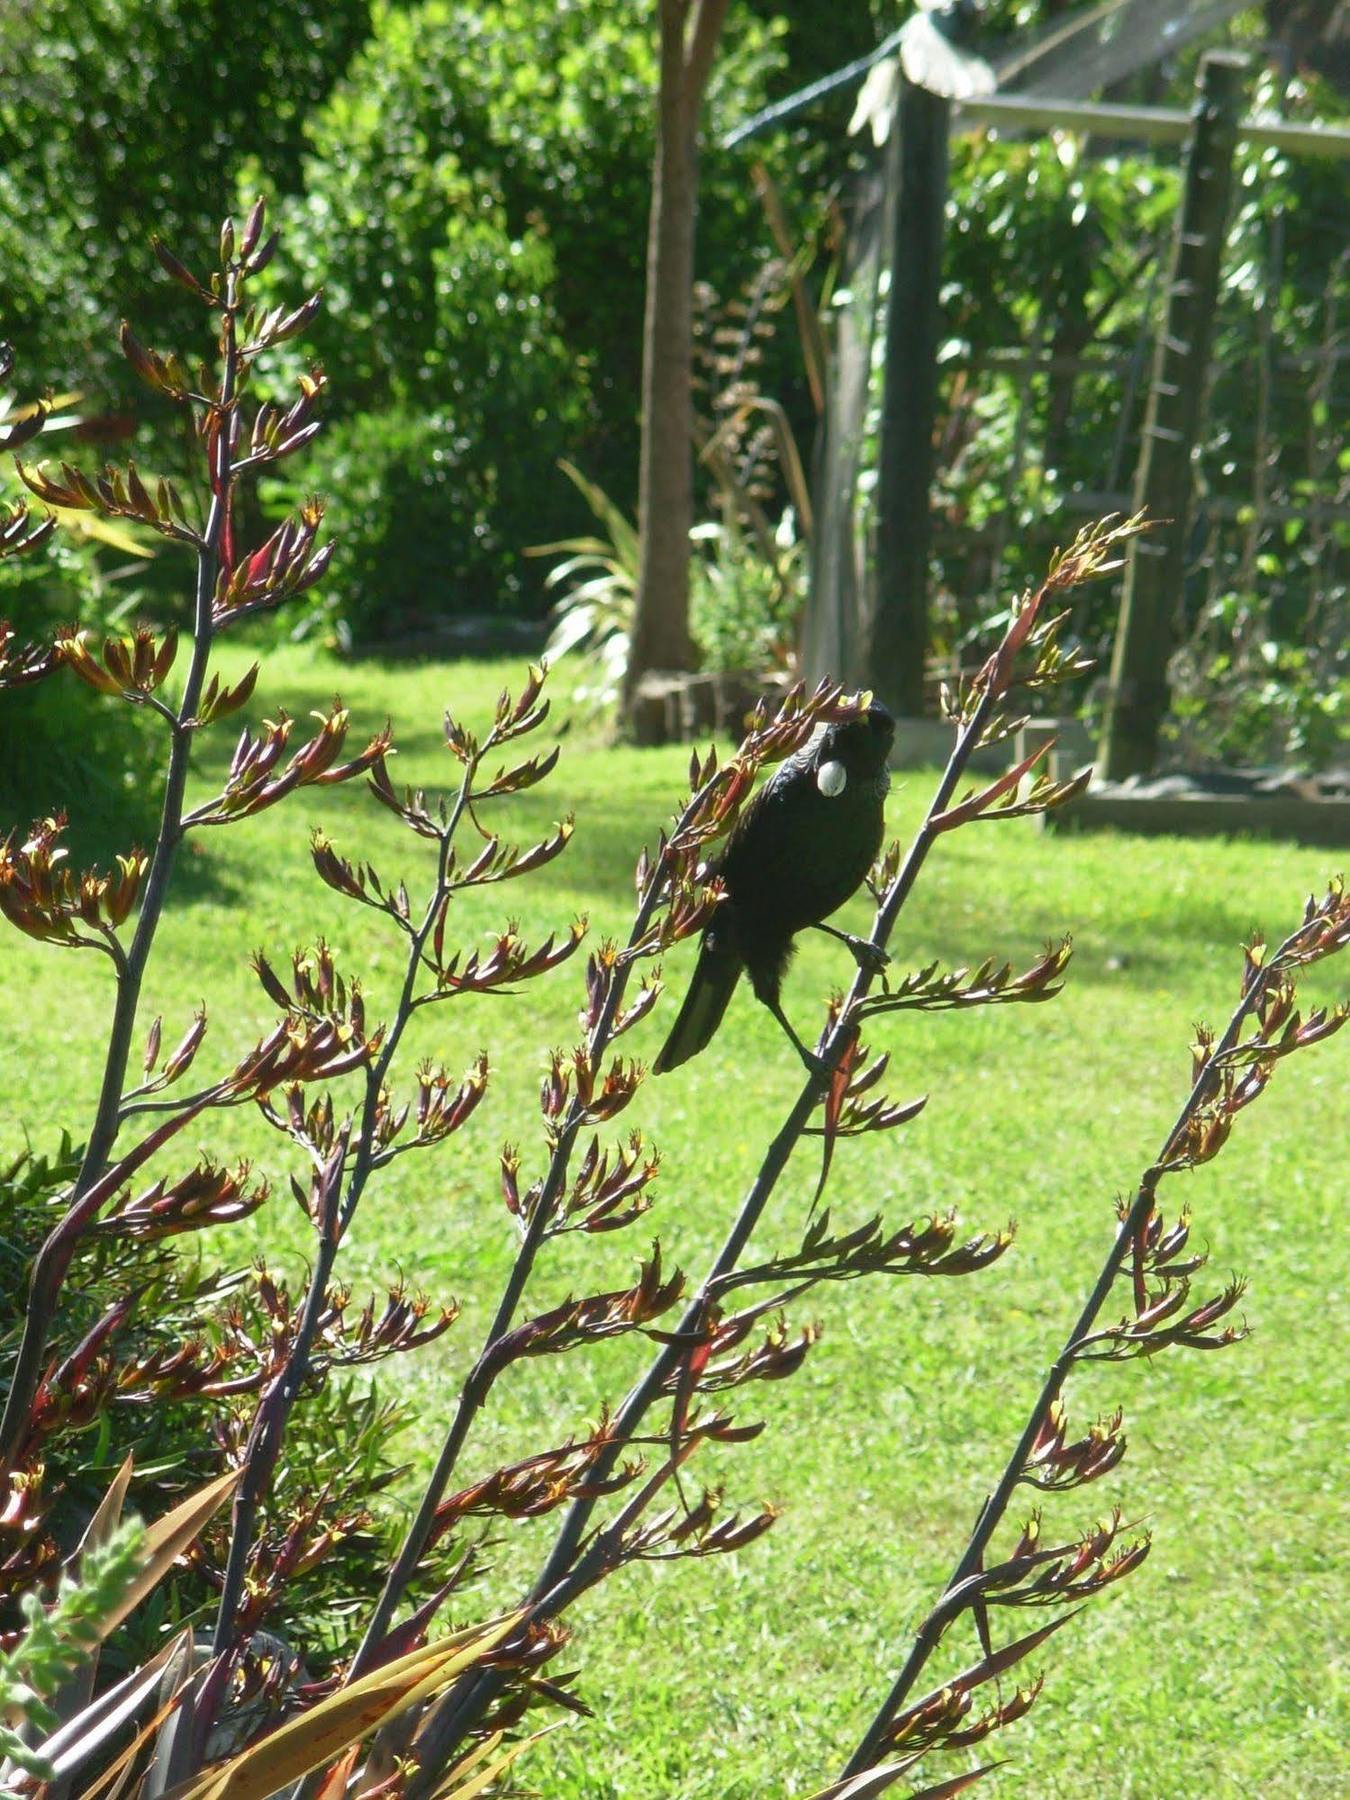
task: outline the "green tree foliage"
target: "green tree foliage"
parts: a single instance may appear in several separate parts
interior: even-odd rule
[[[368,29],[369,0],[48,0],[11,0],[0,28],[0,315],[29,378],[87,385],[95,371],[124,396],[132,391],[111,345],[119,312],[137,315],[149,336],[178,344],[199,324],[199,308],[174,285],[153,278],[143,251],[148,216],[189,253],[210,243],[208,233],[226,203],[245,146],[263,162],[281,188],[296,179],[306,116],[327,92]]]
[[[303,192],[280,209],[306,285],[324,287],[326,304],[314,334],[317,351],[341,391],[341,416],[322,442],[310,478],[333,495],[341,549],[329,594],[354,636],[388,635],[444,611],[493,610],[518,595],[520,549],[547,522],[551,464],[584,428],[588,411],[586,363],[564,342],[554,307],[555,250],[539,220],[514,228],[499,171],[488,156],[482,119],[457,93],[457,79],[478,58],[464,35],[469,12],[438,5],[378,12],[373,39],[310,126]]]
[[[567,451],[633,504],[656,41],[654,4],[619,13],[604,0],[387,3],[191,0],[57,0],[43,11],[26,2],[0,28],[0,221],[0,314],[29,386],[80,387],[96,428],[141,432],[141,460],[174,468],[183,454],[154,398],[132,394],[123,364],[106,350],[118,314],[137,315],[149,341],[193,353],[207,349],[190,297],[150,273],[140,249],[147,215],[190,254],[236,187],[280,197],[302,280],[327,288],[319,348],[341,396],[340,428],[314,474],[334,487],[334,521],[345,539],[333,592],[358,635],[372,636],[442,612],[544,603],[537,579],[523,579],[520,550],[577,526],[575,499],[554,464]],[[714,148],[722,130],[756,110],[782,72],[786,25],[761,8],[739,12],[711,84],[700,240],[701,266],[724,292],[739,287],[764,237],[748,173],[753,157],[783,155],[783,137],[728,155]],[[413,570],[388,557],[386,494],[342,494],[340,481],[358,439],[425,526],[425,549]],[[809,132],[790,154],[810,163]],[[414,409],[432,415],[431,426],[410,424]]]
[[[309,125],[302,190],[279,209],[304,284],[326,288],[315,341],[346,415],[316,479],[330,478],[341,549],[334,596],[354,633],[367,636],[440,613],[521,605],[524,547],[577,525],[575,497],[554,464],[572,453],[632,504],[657,40],[651,3],[621,14],[605,2],[427,0],[415,7],[376,6],[370,39]],[[731,286],[761,238],[746,154],[708,157],[700,249]],[[713,83],[711,134],[760,103],[780,29],[753,17],[742,20]],[[414,507],[427,535],[417,568],[385,551],[395,489]],[[343,470],[382,466],[382,481],[345,496]],[[527,604],[544,603],[536,575]]]
[[[1343,760],[1350,695],[1350,633],[1346,627],[1345,549],[1350,548],[1350,529],[1336,511],[1350,459],[1343,445],[1348,381],[1339,348],[1349,254],[1343,224],[1344,168],[1340,162],[1239,143],[1224,290],[1218,315],[1211,416],[1202,459],[1209,492],[1228,512],[1205,544],[1206,577],[1189,581],[1184,609],[1189,642],[1173,673],[1176,734],[1187,755],[1252,762],[1283,754],[1312,767]],[[1345,120],[1346,98],[1306,73],[1282,98],[1298,115]],[[1277,81],[1267,73],[1255,88],[1253,111],[1273,110],[1282,102]]]
[[[422,411],[400,404],[336,422],[318,441],[305,473],[309,484],[331,495],[337,547],[318,602],[319,617],[332,625],[339,641],[362,643],[424,633],[446,615],[499,610],[519,600],[523,583],[521,539],[505,535],[504,524],[536,530],[551,510],[547,463],[531,455],[531,428],[561,449],[566,441],[561,422],[543,407],[536,415],[513,385],[509,365],[502,386],[503,402],[486,417],[478,409]],[[539,370],[543,358],[526,367],[527,376]]]
[[[37,684],[9,693],[0,709],[0,835],[60,809],[72,792],[81,794],[79,816],[72,821],[72,840],[80,854],[105,856],[129,817],[142,836],[154,828],[149,782],[161,762],[160,747],[149,717],[137,709],[100,707],[96,694],[77,683],[58,693],[48,684]],[[96,637],[115,631],[140,605],[147,562],[132,558],[128,552],[72,530],[52,538],[41,555],[0,562],[0,620],[8,620],[21,640],[47,642],[60,626],[79,616]],[[0,470],[0,509],[23,491]],[[51,454],[69,454],[66,444],[57,442]],[[130,544],[133,535],[121,529],[115,534]]]
[[[524,547],[582,529],[586,517],[555,462],[567,454],[629,514],[635,508],[638,397],[657,44],[654,0],[616,9],[608,0],[333,0],[14,0],[0,12],[0,334],[15,343],[24,392],[79,387],[93,435],[137,432],[140,463],[172,473],[183,452],[155,398],[132,394],[111,330],[124,312],[162,349],[206,350],[195,305],[141,255],[148,215],[186,251],[203,250],[231,191],[278,195],[301,270],[286,281],[327,288],[317,336],[337,394],[333,432],[317,446],[313,483],[331,492],[341,544],[329,593],[357,636],[378,637],[453,611],[540,608],[547,599]],[[1069,492],[1128,485],[1138,416],[1122,418],[1121,356],[1147,340],[1151,253],[1166,229],[1177,186],[1174,154],[1134,148],[1103,157],[1066,138],[954,139],[945,308],[952,376],[940,455],[942,507],[968,540],[944,555],[944,649],[985,616],[993,594],[1034,573],[1046,545],[1033,535]],[[1269,318],[1277,355],[1310,359],[1272,395],[1273,496],[1297,504],[1323,477],[1340,396],[1335,375],[1311,404],[1340,254],[1338,164],[1243,151],[1205,477],[1230,508],[1244,498],[1254,451],[1256,314],[1272,278]],[[843,132],[855,95],[845,88],[729,153],[718,146],[729,127],[865,51],[901,22],[909,0],[829,10],[806,0],[742,0],[731,12],[710,87],[700,181],[699,276],[730,295],[771,247],[748,174],[756,158],[769,163],[797,242],[814,241],[859,147]],[[1327,528],[1281,520],[1242,549],[1216,593],[1187,595],[1193,622],[1261,619],[1219,654],[1238,672],[1273,643],[1278,667],[1325,665],[1310,637],[1305,564],[1321,553]],[[1020,377],[987,364],[962,383],[967,356],[1028,343],[1062,357],[1109,351],[1117,360],[1096,370],[1035,376],[1019,444]],[[807,449],[815,421],[790,331],[759,372]],[[992,48],[1071,10],[1045,0],[994,0],[982,28]],[[1344,103],[1304,71],[1283,100],[1294,116],[1336,118]],[[1188,103],[1191,56],[1155,98]],[[416,554],[388,528],[399,507],[419,522]],[[1109,602],[1080,622],[1100,647],[1110,629]],[[5,605],[36,630],[30,582]],[[827,248],[808,275],[826,293],[836,265]],[[1003,531],[999,582],[979,532]],[[156,590],[171,573],[167,559],[143,577]],[[89,459],[73,433],[58,448]],[[1267,83],[1252,106],[1278,104]]]

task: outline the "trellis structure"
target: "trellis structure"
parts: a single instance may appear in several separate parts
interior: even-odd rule
[[[872,686],[913,712],[914,660],[923,661],[929,545],[913,538],[932,516],[922,441],[911,452],[909,503],[900,508],[910,534],[904,577],[920,591],[877,593],[878,384],[888,285],[887,265],[904,251],[894,236],[895,164],[879,153],[870,160],[846,204],[846,244],[839,278],[844,301],[834,309],[830,394],[815,468],[816,522],[811,591],[803,637],[804,670]],[[1178,144],[1191,132],[1191,116],[1177,109],[1092,103],[1065,91],[1143,66],[1164,40],[1170,48],[1220,24],[1235,8],[1218,0],[1207,6],[1155,0],[1116,0],[1000,70],[1000,78],[1018,81],[1024,91],[971,98],[952,108],[952,129],[1083,132],[1114,141]],[[1326,444],[1310,448],[1310,465],[1320,462],[1329,482],[1326,490],[1293,497],[1270,492],[1268,445],[1256,445],[1250,497],[1223,495],[1200,509],[1201,537],[1238,522],[1248,564],[1261,529],[1294,515],[1318,543],[1320,589],[1313,611],[1333,612],[1339,587],[1339,534],[1350,508]],[[1067,496],[1064,505],[1075,514],[1118,509],[1130,502],[1127,452],[1143,392],[1149,344],[1142,340],[1120,355],[1123,378],[1115,452],[1091,490]],[[1246,117],[1238,126],[1240,138],[1290,155],[1350,156],[1350,131],[1267,116]],[[1003,368],[1020,361],[1014,453],[1028,450],[1029,396],[1036,375],[1052,366],[1063,376],[1065,367],[1043,343],[1009,347]],[[991,543],[962,545],[970,573],[983,569],[993,599],[1009,526],[995,524]],[[1309,375],[1324,400],[1333,400],[1343,357],[1330,316],[1326,344]],[[1276,346],[1265,342],[1257,388],[1278,378],[1284,367]],[[904,355],[932,356],[922,333],[893,333]],[[896,680],[897,644],[911,643],[908,681]],[[776,118],[830,86],[827,81],[772,110]],[[1132,28],[1111,35],[1104,27],[1128,10]],[[1108,360],[1097,353],[1066,371],[1072,383],[1078,370]],[[1060,538],[1066,529],[1063,518],[1045,524],[1047,538]],[[944,197],[939,186],[929,199],[932,213],[940,218]],[[840,74],[856,83],[873,57]],[[877,629],[888,608],[898,629]],[[915,420],[916,439],[929,430],[928,420]],[[894,55],[895,39],[876,54]]]

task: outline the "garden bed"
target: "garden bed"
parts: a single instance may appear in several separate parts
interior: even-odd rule
[[[1150,834],[1206,835],[1251,835],[1292,840],[1306,845],[1350,846],[1350,770],[1308,777],[1287,771],[1256,769],[1166,773],[1114,782],[1096,782],[1070,805],[1044,817],[1046,823],[1057,829],[1115,828]]]
[[[1350,766],[1317,774],[1277,767],[1168,771],[1111,782],[1096,778],[1084,794],[1038,819],[1042,828],[1058,830],[1118,829],[1152,835],[1215,836],[1250,835],[1332,847],[1350,846],[1350,770]],[[1077,718],[1032,720],[1018,733],[1011,760],[1020,761],[1048,739],[1053,743],[1045,766],[1054,780],[1065,780],[1092,763],[1094,748],[1085,726]]]

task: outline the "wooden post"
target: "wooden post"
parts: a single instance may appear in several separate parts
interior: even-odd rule
[[[1131,542],[1127,556],[1100,759],[1101,774],[1116,781],[1154,766],[1160,728],[1168,707],[1167,665],[1174,646],[1174,627],[1185,571],[1193,485],[1192,456],[1202,425],[1246,57],[1215,51],[1202,58],[1182,203],[1174,232],[1164,318],[1157,339],[1134,491],[1134,506],[1160,522],[1154,530]]]
[[[855,688],[867,685],[863,558],[859,553],[859,479],[879,309],[877,295],[886,215],[884,169],[879,156],[854,181],[846,203],[843,257],[839,283],[852,297],[833,310],[826,364],[825,410],[814,453],[812,485],[815,528],[812,534],[810,582],[799,647],[802,672],[810,686],[825,677]]]
[[[928,640],[928,564],[931,537],[930,492],[937,391],[938,307],[944,229],[950,101],[909,82],[900,72],[898,110],[891,137],[892,229],[877,500],[876,574],[866,658],[866,682],[901,717],[922,714],[924,661]]]

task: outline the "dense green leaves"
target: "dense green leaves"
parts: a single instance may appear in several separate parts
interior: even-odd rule
[[[123,403],[133,389],[112,349],[118,316],[133,314],[150,337],[201,351],[201,309],[157,276],[145,253],[151,226],[191,255],[202,250],[229,201],[237,163],[247,148],[284,188],[296,179],[305,118],[327,91],[367,29],[370,0],[51,0],[51,4],[7,7],[0,34],[0,312],[28,381],[88,384],[97,373]]]
[[[353,548],[339,572],[338,608],[358,634],[404,626],[415,616],[522,604],[521,549],[576,524],[576,501],[555,465],[562,454],[578,454],[632,504],[656,42],[651,4],[635,19],[598,0],[503,0],[482,7],[457,0],[427,0],[413,8],[377,7],[370,39],[325,105],[310,118],[302,192],[280,208],[297,255],[296,287],[324,285],[326,308],[313,336],[343,411],[383,415],[353,426],[331,454],[336,526]],[[705,259],[731,282],[757,252],[747,157],[709,156],[703,228]],[[437,594],[388,563],[380,549],[393,506],[370,495],[371,465],[348,506],[340,486],[358,444],[372,450],[426,532],[425,562],[442,575]],[[774,29],[751,18],[736,30],[712,86],[710,133],[753,108],[774,58]],[[413,406],[436,415],[430,427],[400,415]],[[534,609],[543,599],[537,575],[525,590]],[[412,445],[439,446],[434,464]]]

